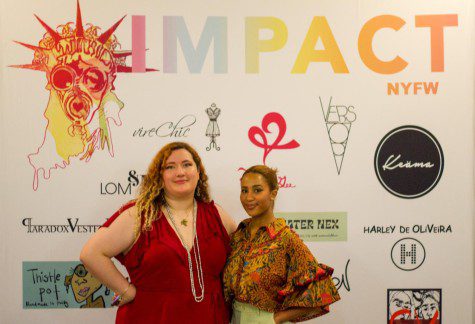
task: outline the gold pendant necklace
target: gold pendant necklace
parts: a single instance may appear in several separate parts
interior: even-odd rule
[[[181,225],[186,226],[187,226],[188,221],[185,219],[184,218],[181,222]]]

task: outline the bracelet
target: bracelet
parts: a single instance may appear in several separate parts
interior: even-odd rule
[[[122,300],[122,298],[126,292],[127,292],[131,285],[131,283],[129,283],[128,287],[120,294],[116,295],[118,294],[115,295],[111,303],[111,306],[115,306],[119,304]]]

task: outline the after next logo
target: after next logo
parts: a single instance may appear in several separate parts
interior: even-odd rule
[[[228,73],[228,18],[221,16],[208,16],[201,31],[198,42],[194,44],[185,20],[183,16],[163,16],[163,73],[177,73],[177,53],[179,44],[190,73],[201,73],[205,60],[212,47],[213,55],[213,73]],[[290,41],[301,43],[299,51],[295,58],[290,72],[294,74],[301,74],[306,73],[310,63],[325,63],[330,65],[334,73],[349,73],[349,69],[328,21],[325,16],[314,16],[311,21],[306,35]],[[245,73],[260,73],[260,61],[265,59],[264,55],[261,59],[261,54],[280,51],[289,43],[287,25],[283,20],[276,17],[244,17],[245,63]],[[380,30],[387,29],[394,31],[394,38],[399,30],[413,27],[406,27],[406,22],[403,18],[393,15],[379,15],[368,20],[360,28],[357,41],[359,57],[364,65],[375,73],[391,75],[403,71],[410,64],[404,58],[398,55],[398,49],[394,48],[392,59],[385,60],[377,56],[378,44],[374,37]],[[431,72],[444,72],[444,36],[447,27],[458,27],[458,14],[436,14],[434,15],[414,15],[414,27],[426,31],[426,37],[430,39],[430,54],[427,61]],[[132,62],[133,72],[145,72],[145,54],[146,50],[145,37],[145,16],[133,15],[132,20]],[[262,31],[270,31],[271,38],[261,38]],[[323,46],[316,50],[316,45],[320,41]],[[193,31],[193,37],[198,36]]]

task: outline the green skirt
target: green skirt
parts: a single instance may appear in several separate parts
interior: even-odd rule
[[[261,310],[249,304],[236,301],[234,301],[233,306],[233,314],[231,324],[275,324],[274,317],[274,313],[269,312]],[[285,323],[290,323],[289,321]]]

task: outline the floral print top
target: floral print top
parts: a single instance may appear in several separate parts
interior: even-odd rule
[[[250,226],[251,219],[247,219],[240,223],[237,230],[231,238],[231,253],[228,258],[224,271],[223,278],[225,299],[229,304],[235,300],[252,305],[260,309],[273,313],[295,307],[307,307],[313,309],[306,316],[292,320],[295,322],[304,321],[328,313],[330,304],[341,299],[331,277],[333,269],[317,262],[307,247],[295,232],[287,226],[284,219],[277,219],[267,226],[260,227],[251,241]]]

